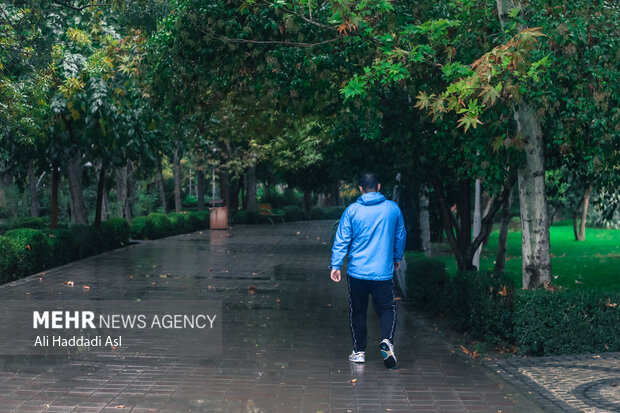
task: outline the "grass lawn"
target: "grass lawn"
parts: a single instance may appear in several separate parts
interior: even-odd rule
[[[586,242],[578,242],[574,240],[572,222],[560,222],[550,227],[553,280],[554,284],[566,287],[589,288],[620,291],[620,230],[592,229],[586,229]],[[506,262],[506,272],[512,276],[516,286],[520,286],[522,274],[521,249],[521,232],[509,232]],[[480,270],[493,270],[496,255],[499,230],[493,230],[488,245],[482,247]],[[446,263],[448,273],[455,274],[457,270],[456,262],[450,250],[448,242],[433,245],[433,258],[441,260]],[[412,258],[420,253],[408,253]]]

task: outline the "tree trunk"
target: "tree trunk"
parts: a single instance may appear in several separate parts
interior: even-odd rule
[[[552,279],[550,249],[550,242],[546,198],[544,158],[542,136],[536,112],[525,102],[521,100],[515,113],[518,130],[526,139],[525,151],[526,155],[526,165],[519,172],[518,178],[522,234],[522,251],[523,287],[527,289],[549,286]]]
[[[507,238],[511,216],[510,212],[512,201],[512,188],[508,195],[504,200],[502,204],[502,208],[501,221],[499,233],[497,254],[494,269],[498,272],[505,272],[505,264],[507,245]]]
[[[309,218],[313,218],[311,217],[312,201],[312,194],[310,190],[304,190],[304,195],[303,199],[304,203],[304,208]]]
[[[586,237],[585,230],[586,232],[586,224],[587,214],[589,203],[590,198],[592,190],[592,184],[589,184],[585,189],[580,202],[575,210],[573,220],[574,233],[576,241],[585,241]],[[579,217],[581,217],[581,221],[579,224]],[[581,214],[578,213],[581,207]]]
[[[161,208],[164,213],[167,213],[167,207],[165,190],[163,177],[161,157],[157,156],[157,183]]]
[[[97,196],[96,204],[95,219],[94,226],[97,228],[101,228],[102,216],[102,210],[104,197],[105,183],[105,165],[101,160],[97,164],[96,171],[98,168],[98,173]]]
[[[69,161],[67,171],[68,176],[74,222],[80,224],[88,224],[87,214],[82,191],[82,179],[83,161],[80,153],[75,158]]]
[[[58,220],[59,211],[58,192],[59,188],[60,174],[58,168],[57,162],[53,162],[51,178],[51,222],[50,226],[53,230],[58,227]]]
[[[39,217],[39,212],[37,198],[37,180],[35,172],[34,160],[30,159],[28,163],[28,175],[30,198],[30,208],[32,217]]]
[[[247,180],[246,185],[247,183],[246,193],[247,199],[246,210],[258,210],[257,203],[257,192],[256,169],[256,165],[251,165],[247,170]]]
[[[205,177],[201,166],[196,171],[196,181],[197,203],[197,210],[202,212],[205,208],[204,198],[205,188]]]
[[[236,178],[238,179],[235,179],[231,186],[230,193],[230,211],[235,212],[239,210],[239,202],[241,187],[241,182],[240,178]],[[229,214],[229,217],[232,217],[232,214]]]
[[[232,199],[234,196],[233,192],[234,188],[230,186],[229,179],[229,174],[223,171],[219,173],[219,194],[220,198],[224,201],[224,205],[228,206],[232,212],[233,204]]]
[[[425,185],[420,189],[419,202],[419,212],[420,232],[421,248],[424,253],[426,257],[431,257],[431,234],[430,229],[429,208],[428,189]]]
[[[117,213],[119,217],[124,217],[125,208],[127,200],[127,166],[124,166],[117,169],[116,178],[116,195],[118,211]]]
[[[517,133],[525,138],[526,165],[518,172],[518,183],[521,215],[522,241],[523,288],[527,289],[550,286],[552,281],[550,249],[549,224],[546,200],[544,152],[540,124],[537,112],[522,98],[518,103],[513,106],[513,115],[517,125]],[[497,9],[501,27],[504,28],[504,18],[513,8],[517,7],[523,10],[520,0],[497,0]]]
[[[179,150],[175,149],[173,153],[173,168],[174,184],[174,188],[175,208],[176,212],[182,212],[181,191],[181,167],[179,154]]]
[[[102,220],[107,220],[110,215],[110,207],[109,192],[109,188],[105,186],[104,191],[103,203],[102,212]]]
[[[482,193],[481,199],[482,217],[487,216],[492,205],[493,199],[485,190]],[[489,240],[493,227],[492,225],[487,227],[487,231],[485,231],[484,236],[483,245],[488,245]]]
[[[3,208],[7,208],[8,206],[8,197],[6,192],[7,188],[10,184],[9,179],[8,180],[9,175],[7,174],[0,174],[0,207]]]
[[[135,187],[135,176],[133,166],[130,161],[127,164],[127,179],[126,183],[127,193],[125,205],[124,210],[124,215],[125,219],[131,223],[134,217],[135,193],[136,192]]]

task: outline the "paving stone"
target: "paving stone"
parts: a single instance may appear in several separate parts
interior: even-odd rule
[[[572,388],[551,389],[554,379],[545,376],[545,369],[508,363],[489,366],[509,381],[513,372],[551,390],[547,393],[519,393],[528,383],[512,385],[486,367],[472,364],[452,351],[452,347],[417,314],[410,312],[399,302],[395,339],[399,370],[385,370],[377,347],[379,339],[378,319],[369,306],[367,364],[352,364],[346,359],[351,350],[346,282],[332,283],[328,274],[333,221],[314,221],[265,226],[236,226],[226,231],[201,231],[156,241],[147,241],[46,271],[43,281],[36,275],[0,287],[0,300],[22,299],[28,291],[30,299],[60,298],[64,300],[160,299],[165,300],[222,300],[222,355],[208,358],[191,354],[84,354],[67,358],[44,358],[0,359],[0,412],[36,411],[43,406],[46,411],[161,413],[170,412],[347,412],[509,412],[542,412],[528,397],[546,408],[557,397],[572,397]],[[601,405],[615,399],[614,392],[582,387],[580,403],[586,398]],[[89,285],[88,295],[80,288],[66,288],[65,280],[72,280],[77,285]],[[567,360],[557,357],[547,366],[559,369]],[[156,344],[170,348],[174,343],[161,342]],[[565,371],[575,374],[580,367]],[[579,357],[569,363],[579,365]]]

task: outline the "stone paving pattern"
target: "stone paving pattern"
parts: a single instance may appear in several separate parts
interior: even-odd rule
[[[353,365],[346,359],[351,350],[346,283],[331,283],[328,270],[333,221],[315,221],[266,226],[237,226],[227,231],[205,231],[142,243],[96,256],[17,281],[0,287],[0,300],[19,299],[97,299],[221,299],[223,304],[223,347],[221,357],[203,358],[185,354],[126,356],[122,354],[96,353],[78,357],[0,356],[0,412],[181,412],[385,412],[542,412],[528,399],[532,393],[508,383],[516,376],[505,373],[509,381],[504,380],[483,365],[471,362],[451,351],[449,344],[420,318],[410,313],[400,304],[395,339],[399,370],[385,370],[378,350],[374,351],[371,343],[378,344],[378,325],[373,310],[369,308],[369,347],[366,365]],[[63,283],[69,280],[75,282],[72,288]]]
[[[493,368],[503,377],[520,387],[526,387],[532,390],[530,398],[546,411],[553,412],[584,412],[589,413],[620,412],[620,354],[616,353],[533,358],[518,358],[502,360],[488,365]]]

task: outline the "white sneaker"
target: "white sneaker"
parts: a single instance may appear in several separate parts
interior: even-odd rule
[[[387,339],[383,339],[380,344],[380,350],[384,360],[384,365],[389,369],[395,369],[397,361],[395,356],[393,344]]]
[[[353,351],[349,357],[349,361],[357,363],[365,363],[365,352],[363,351],[357,352]]]

